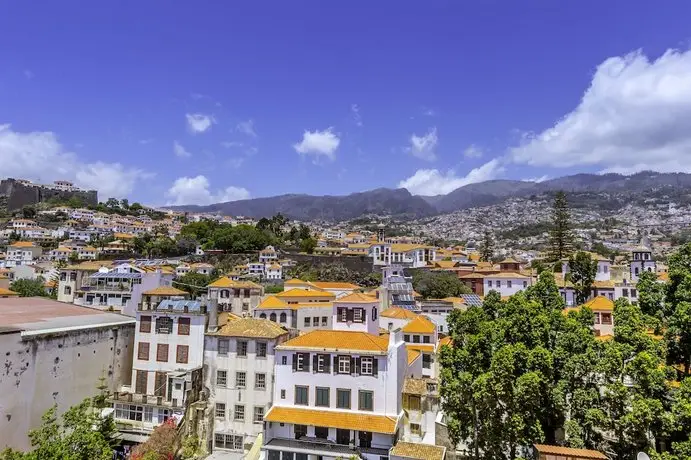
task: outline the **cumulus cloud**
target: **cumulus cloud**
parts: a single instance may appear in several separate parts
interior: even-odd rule
[[[464,150],[463,154],[465,158],[478,158],[482,157],[483,153],[484,153],[482,149],[476,145],[472,144]]]
[[[181,177],[175,180],[171,187],[167,190],[166,195],[169,199],[168,205],[206,205],[214,203],[233,201],[250,198],[250,194],[245,188],[230,186],[224,189],[218,190],[215,193],[210,190],[210,184],[207,178],[201,174],[195,177]]]
[[[236,125],[236,130],[248,136],[253,137],[258,137],[254,128],[254,121],[250,118],[249,120],[241,122]]]
[[[330,127],[322,131],[317,130],[313,131],[305,130],[301,141],[293,145],[294,150],[301,155],[313,155],[316,160],[321,157],[325,157],[331,160],[335,160],[335,153],[340,143],[340,139],[337,134],[333,132],[333,128]]]
[[[410,145],[407,150],[415,157],[428,161],[433,161],[436,159],[436,155],[435,151],[438,141],[437,131],[436,127],[433,127],[425,134],[421,136],[417,136],[416,134],[411,135],[410,140]]]
[[[199,113],[193,114],[186,114],[187,127],[190,132],[194,134],[203,133],[211,129],[212,125],[216,123],[216,119],[212,115],[208,115]]]
[[[415,174],[408,178],[399,182],[398,187],[407,189],[411,193],[415,195],[425,195],[430,196],[435,195],[446,194],[462,186],[483,181],[494,179],[502,173],[504,169],[500,159],[496,158],[472,170],[464,176],[459,177],[454,170],[449,170],[445,172],[441,172],[437,169],[421,169],[416,171]]]
[[[81,188],[98,190],[100,198],[116,197],[120,198],[128,196],[134,189],[136,184],[141,180],[153,176],[140,169],[125,166],[119,163],[96,162],[92,163],[85,162],[73,152],[68,151],[59,142],[56,135],[51,132],[19,132],[12,129],[11,124],[0,125],[0,177],[23,178],[38,182],[47,183],[56,180],[71,180]]]
[[[178,141],[174,141],[173,145],[173,149],[174,153],[177,157],[184,158],[191,157],[191,153],[184,148]]]
[[[611,57],[597,67],[589,87],[585,92],[578,106],[549,128],[538,134],[524,134],[521,144],[509,149],[509,155],[514,162],[537,166],[568,167],[587,165],[599,166],[602,172],[617,172],[627,174],[650,169],[664,172],[679,171],[691,171],[691,57],[691,51],[669,50],[656,60],[650,60],[640,51],[621,57]]]

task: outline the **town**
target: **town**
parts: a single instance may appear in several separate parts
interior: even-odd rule
[[[540,249],[517,247],[499,251],[487,230],[472,236],[473,244],[436,245],[429,242],[439,236],[391,230],[384,221],[334,224],[292,221],[280,215],[259,219],[152,209],[123,199],[83,207],[78,199],[39,203],[9,212],[0,235],[7,248],[0,256],[0,314],[5,369],[0,378],[0,446],[23,452],[37,446],[29,433],[41,426],[43,414],[55,405],[60,413],[100,394],[97,417],[112,420],[116,456],[140,456],[162,444],[180,458],[241,459],[478,459],[478,435],[471,432],[462,409],[475,399],[456,401],[464,392],[481,386],[482,375],[473,375],[464,353],[485,353],[472,344],[483,333],[470,325],[482,311],[489,315],[487,323],[503,324],[520,316],[532,323],[543,316],[536,308],[556,309],[560,326],[549,325],[550,334],[587,334],[577,339],[593,348],[619,344],[622,325],[636,326],[651,348],[668,339],[678,344],[677,359],[656,379],[668,399],[688,397],[689,356],[686,330],[674,313],[662,314],[664,290],[680,285],[680,262],[691,250],[646,233],[608,230],[597,244],[573,232],[567,196],[557,192],[552,204],[555,217],[545,229]],[[575,401],[568,401],[570,428],[540,435],[517,435],[512,444],[483,442],[484,452],[518,452],[556,458],[606,458],[603,452],[624,452],[641,441],[633,435],[629,445],[618,445],[616,425],[579,425],[580,436],[568,431],[581,421]],[[624,385],[617,389],[635,400],[644,377],[621,371]],[[627,349],[631,360],[664,360],[654,353]],[[617,319],[628,307],[643,311],[646,319]],[[680,433],[671,428],[655,440],[679,440]],[[562,389],[574,398],[582,398],[584,389]],[[504,340],[519,340],[524,332],[515,329]],[[609,388],[606,379],[587,388]],[[71,183],[64,181],[62,191],[71,191]],[[530,331],[537,333],[543,325],[533,324]]]

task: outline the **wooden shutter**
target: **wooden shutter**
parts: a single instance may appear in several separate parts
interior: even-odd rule
[[[361,314],[362,322],[365,323],[366,321],[366,314],[367,312],[365,308],[361,309],[362,315]]]
[[[292,356],[292,366],[294,373],[297,369],[297,353],[294,353]]]
[[[140,319],[140,332],[144,332],[147,333],[151,332],[151,316],[141,316]]]
[[[187,364],[188,362],[189,346],[185,345],[177,345],[176,356],[176,362],[179,363]]]
[[[354,372],[356,375],[360,375],[360,359],[361,358],[357,357],[355,358],[354,359]]]
[[[314,354],[313,357],[313,372],[317,372],[318,370],[318,354]]]
[[[179,318],[178,323],[178,335],[189,335],[190,333],[190,328],[191,322],[190,318]]]
[[[338,357],[339,356],[335,355],[333,357],[333,371],[334,373],[338,373]]]
[[[354,318],[354,310],[352,309],[348,309],[346,315],[346,320],[350,322],[353,322]]]
[[[158,344],[157,347],[157,355],[156,360],[160,362],[168,362],[169,346],[168,344]]]
[[[303,353],[303,359],[304,369],[302,369],[306,372],[309,372],[310,368],[310,363],[309,361],[310,357],[309,353]]]
[[[140,394],[147,394],[148,372],[141,370],[137,370],[136,376],[135,389],[135,393]]]
[[[138,359],[143,360],[149,360],[150,344],[147,342],[139,342],[138,347]]]
[[[331,363],[330,356],[328,355],[324,355],[324,372],[326,373],[330,373],[331,371],[330,366],[331,368]]]
[[[373,357],[372,368],[373,372],[372,373],[374,377],[377,377],[378,371],[378,364],[379,358],[377,357]]]
[[[161,396],[165,397],[166,393],[167,376],[165,372],[156,372],[155,377],[155,385],[154,392],[155,396]]]

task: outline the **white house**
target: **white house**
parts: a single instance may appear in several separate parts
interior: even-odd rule
[[[501,272],[497,273],[483,275],[483,292],[487,293],[493,290],[498,292],[502,297],[513,295],[520,291],[525,289],[532,284],[532,277],[515,272]]]
[[[6,255],[6,267],[9,268],[19,265],[33,264],[42,254],[42,248],[34,243],[25,241],[18,241],[18,242],[8,245]]]
[[[379,242],[370,246],[369,254],[373,259],[374,266],[385,266],[395,264],[407,267],[418,268],[424,267],[435,260],[436,256],[436,248],[432,246],[410,243],[389,243]]]
[[[267,263],[265,267],[265,279],[270,280],[278,280],[282,279],[283,275],[282,266],[277,263]]]
[[[273,246],[268,246],[259,252],[259,262],[265,264],[269,264],[274,262],[278,260],[278,254]]]
[[[209,299],[217,299],[219,311],[231,312],[239,316],[251,316],[253,311],[259,305],[265,289],[262,286],[250,281],[236,281],[225,276],[216,280],[207,286]]]
[[[637,283],[639,276],[643,271],[647,271],[655,273],[657,272],[657,266],[655,261],[652,256],[652,252],[650,249],[643,247],[637,247],[632,250],[630,266],[630,278],[632,282]]]
[[[251,447],[263,430],[264,416],[271,406],[274,392],[274,381],[275,347],[288,338],[288,332],[276,323],[264,319],[230,317],[229,321],[214,332],[207,333],[205,341],[204,362],[207,370],[205,386],[210,389],[210,401],[213,406],[214,421],[213,430],[214,450],[232,451],[227,454],[228,458],[243,458],[244,451]]]

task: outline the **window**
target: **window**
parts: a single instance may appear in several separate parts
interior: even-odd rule
[[[150,333],[151,331],[151,316],[141,316],[140,319],[140,332],[143,333]]]
[[[243,437],[229,434],[216,433],[214,436],[215,447],[219,449],[238,450],[243,450]]]
[[[316,393],[315,406],[324,407],[330,407],[330,389],[323,387],[316,387]]]
[[[421,400],[420,396],[416,395],[408,395],[408,405],[407,409],[411,410],[418,411],[420,410]]]
[[[149,360],[150,343],[146,342],[139,342],[138,349],[138,359],[141,360]]]
[[[246,386],[246,372],[242,372],[238,371],[240,372],[236,372],[236,387],[239,388],[245,388]]]
[[[359,390],[359,400],[358,409],[365,411],[373,411],[373,392],[369,391]]]
[[[337,310],[338,316],[338,321],[341,322],[347,322],[347,309],[345,308],[338,308],[338,312]]]
[[[173,320],[168,317],[160,317],[156,319],[156,334],[171,334],[173,327]]]
[[[298,405],[308,405],[308,387],[306,386],[295,386],[295,404]]]
[[[423,357],[422,363],[422,367],[425,369],[430,369],[431,367],[431,355],[427,354],[423,354],[422,359]]]
[[[71,287],[69,286],[65,286],[64,289],[64,294],[67,295],[71,295]]]
[[[336,443],[338,444],[345,445],[349,445],[351,440],[350,435],[350,430],[338,429],[336,431]]]
[[[413,338],[413,343],[420,343],[420,336],[418,335],[414,335]]]
[[[512,286],[512,280],[507,280],[507,288],[511,288]]]
[[[295,439],[299,439],[303,437],[307,436],[307,426],[303,425],[294,425],[294,429]]]
[[[338,356],[338,373],[343,374],[348,374],[352,371],[350,371],[351,367],[351,360],[349,356]]]
[[[490,287],[490,289],[493,285],[492,280],[488,280],[488,287]]]
[[[255,345],[257,346],[256,352],[256,356],[259,357],[266,357],[267,353],[267,344],[264,342],[259,342]]]
[[[359,446],[365,448],[369,448],[371,447],[372,439],[372,432],[360,431],[358,433]]]
[[[423,336],[423,338],[422,342],[426,344],[429,344],[430,342],[430,337],[428,336]]]
[[[496,282],[496,286],[497,288],[501,288],[501,280],[497,280]]]
[[[270,321],[276,322],[277,317],[276,314],[277,313],[271,313],[269,317]]]
[[[601,322],[600,317],[600,313],[596,312],[594,314],[594,324],[600,324]]]
[[[611,325],[612,323],[612,315],[609,313],[602,313],[601,318],[602,324],[605,325]]]
[[[523,281],[523,288],[527,288],[528,284],[528,283],[527,281]]]
[[[311,318],[309,317],[305,317],[304,320],[304,326],[306,327],[310,327],[311,322]]]
[[[287,319],[287,316],[285,312],[284,312],[280,314],[280,323],[286,323]]]
[[[324,316],[321,319],[321,325],[322,327],[326,327],[328,324],[328,317]]]
[[[377,309],[378,308],[374,307],[372,309],[372,320],[376,320],[378,316]]]
[[[142,417],[143,407],[141,406],[116,404],[115,407],[116,411],[115,414],[115,418],[120,419],[130,420],[137,421],[142,421]]]
[[[268,316],[264,313],[262,313],[259,315],[260,319],[266,319],[267,317]]]
[[[245,409],[244,405],[235,405],[235,407],[234,420],[239,421],[244,421],[245,417]]]
[[[247,350],[248,346],[247,341],[238,341],[237,344],[237,356],[247,357]]]
[[[166,394],[167,376],[165,372],[155,372],[154,395],[157,396],[165,396]]]
[[[630,294],[631,292],[631,297],[637,297],[637,293],[636,289],[631,289]]]
[[[282,389],[281,388],[280,395],[281,399],[285,399],[286,397],[286,390]]]
[[[301,371],[305,370],[304,369],[304,354],[300,353],[299,353],[295,355],[296,357],[296,370]]]
[[[254,407],[254,415],[253,422],[256,423],[261,423],[263,422],[264,412],[264,407]]]
[[[148,376],[148,371],[138,370],[136,372],[135,393],[140,394],[147,394]]]
[[[359,308],[355,308],[353,311],[353,321],[356,322],[363,322],[363,310]]]
[[[191,322],[190,318],[179,318],[178,321],[178,335],[189,335],[190,333],[190,328]]]
[[[361,374],[366,375],[372,375],[373,373],[373,358],[371,357],[363,357],[361,358],[360,359],[360,370]]]
[[[316,356],[316,372],[323,373],[330,373],[330,364],[329,366],[330,356],[328,355],[320,354]]]
[[[227,356],[229,352],[229,341],[226,339],[219,339],[218,342],[218,354],[221,356]]]
[[[421,428],[420,424],[412,423],[410,423],[410,427],[411,433],[412,435],[421,436]]]
[[[337,408],[342,409],[351,409],[351,389],[337,389],[337,398],[336,405],[337,403]]]
[[[410,335],[406,334],[404,334],[404,341],[409,343],[410,341]]]
[[[158,344],[157,347],[157,355],[156,360],[159,362],[167,362],[168,360],[169,345],[167,344]]]
[[[256,373],[255,376],[255,389],[262,390],[266,389],[266,374],[264,373]]]
[[[227,385],[227,371],[225,370],[217,370],[216,379],[216,385],[222,387],[228,386]]]
[[[188,364],[189,352],[189,346],[185,345],[177,345],[176,354],[176,363]]]
[[[226,410],[226,405],[223,403],[216,403],[215,408],[215,417],[218,418],[225,418]]]
[[[315,437],[319,439],[328,439],[329,430],[327,427],[323,427],[315,426],[314,430],[315,432]]]
[[[283,365],[287,365],[287,356],[282,356],[281,363]]]
[[[622,288],[622,296],[627,297],[629,296],[629,292],[628,289],[624,288],[623,290]]]

